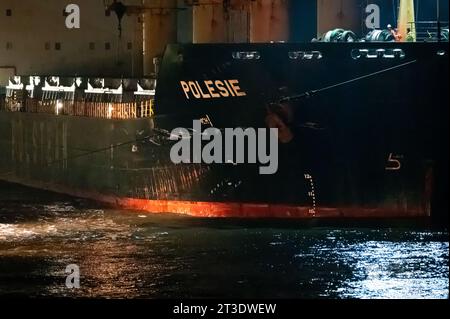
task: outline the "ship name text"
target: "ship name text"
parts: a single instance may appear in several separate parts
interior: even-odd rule
[[[180,84],[185,96],[188,100],[192,98],[195,99],[212,99],[223,98],[244,97],[248,94],[243,90],[241,88],[238,80],[232,79],[230,80],[215,80],[193,81],[180,81]]]

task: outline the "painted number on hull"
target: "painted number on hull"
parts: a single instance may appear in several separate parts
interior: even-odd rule
[[[311,207],[308,212],[310,216],[311,215],[314,216],[316,215],[317,201],[316,196],[314,179],[313,179],[312,175],[308,174],[305,174],[304,177],[310,187],[310,191],[308,192],[307,196],[311,199],[312,203]]]
[[[387,171],[398,171],[402,169],[402,164],[400,160],[402,159],[402,156],[396,156],[392,153],[389,154],[388,162],[386,168]]]

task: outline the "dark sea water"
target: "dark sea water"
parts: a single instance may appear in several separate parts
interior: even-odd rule
[[[99,204],[4,183],[0,183],[0,296],[128,298],[386,298],[449,298],[449,233],[445,228],[433,226],[423,221],[358,222],[354,221],[257,221],[200,219],[166,215],[147,215],[139,212],[108,209]],[[71,290],[66,287],[65,267],[74,263],[80,267],[80,289]]]

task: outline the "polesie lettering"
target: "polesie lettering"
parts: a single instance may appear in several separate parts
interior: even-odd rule
[[[238,80],[216,80],[194,81],[180,81],[180,84],[186,99],[212,99],[223,98],[240,97],[244,97],[248,94],[242,89]]]

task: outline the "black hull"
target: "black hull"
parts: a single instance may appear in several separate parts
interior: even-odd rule
[[[121,206],[159,212],[174,212],[197,216],[252,217],[391,217],[426,216],[448,210],[448,44],[404,44],[386,43],[331,44],[312,44],[230,45],[203,45],[169,46],[164,57],[158,81],[155,116],[147,119],[115,120],[39,114],[0,112],[0,179],[109,202]],[[176,127],[192,128],[192,121],[208,117],[216,128],[266,127],[267,105],[288,96],[320,89],[360,77],[360,79],[312,95],[289,104],[289,119],[285,123],[294,137],[289,143],[280,143],[279,170],[275,175],[260,176],[258,165],[204,164],[173,164],[168,156],[173,142],[168,140],[169,132]],[[237,79],[246,97],[187,99],[179,81],[228,80]],[[355,58],[354,50],[403,49],[404,57]],[[322,59],[291,59],[292,52],[321,52]],[[235,52],[257,52],[261,57],[257,60],[233,59]]]

